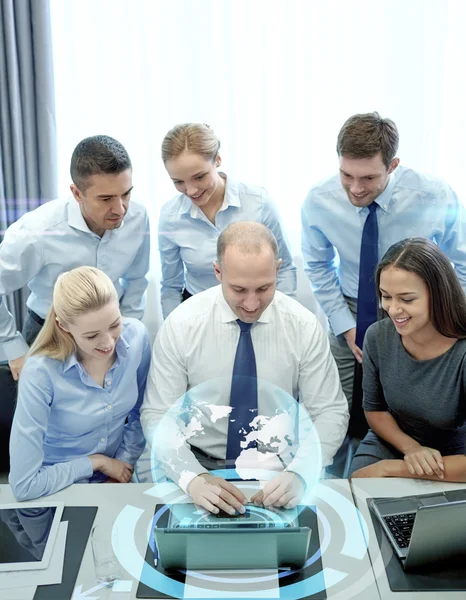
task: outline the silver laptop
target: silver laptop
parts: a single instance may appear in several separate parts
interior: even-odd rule
[[[159,558],[164,569],[268,569],[301,568],[307,561],[312,530],[306,526],[298,526],[300,510],[311,510],[302,506],[292,510],[263,508],[247,505],[245,514],[236,516],[224,515],[215,516],[192,504],[175,504],[170,506],[168,517],[159,519],[153,531]]]
[[[427,564],[454,558],[466,555],[466,490],[453,490],[440,493],[410,496],[399,498],[376,498],[370,501],[369,505],[381,525],[402,565],[405,570],[415,569]]]

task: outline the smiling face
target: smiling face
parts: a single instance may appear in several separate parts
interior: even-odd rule
[[[430,318],[430,295],[426,284],[417,274],[391,266],[382,271],[380,277],[380,291],[382,299],[382,306],[392,320],[400,336],[408,336],[432,333],[435,329]]]
[[[115,352],[115,345],[122,332],[122,320],[119,305],[117,301],[113,300],[98,310],[87,312],[75,318],[73,323],[66,324],[58,323],[61,328],[71,334],[75,341],[78,351],[78,359],[82,361],[99,361],[110,360],[113,356]]]
[[[88,177],[86,191],[81,190],[73,183],[70,188],[76,200],[79,204],[84,219],[90,230],[102,236],[106,230],[113,230],[121,226],[124,217],[128,209],[132,188],[132,173],[131,168],[117,174],[98,174]]]
[[[357,207],[365,207],[369,205],[383,192],[389,181],[389,176],[399,164],[399,159],[395,158],[392,162],[388,170],[383,162],[381,153],[369,158],[351,158],[345,155],[340,156],[340,177],[341,183],[346,192],[351,203]]]
[[[222,202],[224,193],[224,181],[217,172],[217,167],[220,166],[220,158],[218,155],[214,161],[207,160],[201,155],[185,151],[177,157],[170,159],[165,162],[165,167],[177,190],[189,197],[193,204],[201,208],[218,201]]]
[[[242,251],[236,246],[231,245],[226,248],[221,265],[214,263],[214,268],[217,279],[221,282],[223,294],[227,303],[238,318],[247,324],[257,321],[272,301],[275,293],[277,276],[282,260],[276,261],[271,246],[263,245],[258,253],[252,252],[247,253]]]

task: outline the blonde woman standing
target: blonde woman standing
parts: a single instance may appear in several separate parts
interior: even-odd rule
[[[290,296],[296,296],[296,271],[278,211],[263,188],[238,182],[217,170],[221,166],[220,142],[210,127],[204,124],[188,123],[176,126],[167,133],[162,144],[162,158],[167,171],[179,194],[162,207],[159,222],[159,247],[162,270],[161,293],[162,310],[164,319],[185,299],[218,284],[212,265],[216,257],[216,246],[219,235],[230,223],[237,221],[255,221],[265,224],[276,237],[282,263],[278,277],[278,289]]]
[[[55,493],[71,484],[106,481],[129,482],[136,462],[144,448],[145,442],[139,419],[139,412],[144,393],[150,361],[150,348],[147,330],[141,322],[132,318],[122,319],[116,290],[110,278],[104,272],[92,267],[80,267],[59,276],[54,287],[53,302],[43,327],[28,354],[19,383],[17,406],[13,422],[10,443],[10,483],[17,500],[27,500]]]

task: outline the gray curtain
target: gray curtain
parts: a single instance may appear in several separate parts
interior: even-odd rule
[[[7,227],[22,215],[49,200],[57,197],[55,106],[50,11],[49,0],[0,0],[0,243]],[[26,288],[7,298],[8,309],[14,314],[19,329],[21,329],[25,311]]]

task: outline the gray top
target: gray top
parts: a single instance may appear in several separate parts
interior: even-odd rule
[[[363,356],[363,406],[366,411],[388,411],[395,419],[399,427],[407,434],[423,445],[436,448],[444,455],[464,452],[466,409],[466,340],[459,340],[446,352],[440,356],[427,360],[415,360],[405,349],[391,319],[385,318],[370,326],[365,336]]]

